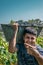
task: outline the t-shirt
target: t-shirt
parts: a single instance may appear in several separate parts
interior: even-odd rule
[[[35,57],[27,53],[26,49],[23,43],[19,43],[16,45],[18,49],[17,55],[18,59],[18,65],[39,65],[38,62]],[[41,48],[41,47],[37,45],[37,50],[41,53],[39,54],[43,55],[43,48]]]

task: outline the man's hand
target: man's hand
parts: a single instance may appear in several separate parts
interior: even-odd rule
[[[12,26],[14,30],[18,30],[18,28],[19,24],[17,23],[13,23]]]
[[[29,44],[25,43],[24,43],[27,50],[27,53],[31,54],[29,55],[38,56],[39,54],[39,53],[36,47],[37,46],[33,46]]]

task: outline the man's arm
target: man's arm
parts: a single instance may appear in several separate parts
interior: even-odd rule
[[[15,31],[15,32],[12,39],[10,40],[8,49],[10,53],[11,52],[12,53],[16,51],[17,50],[16,45],[16,40],[18,29],[18,24],[16,23],[14,23],[13,28]]]
[[[28,53],[34,56],[38,62],[40,64],[38,65],[43,65],[43,55],[40,54],[36,47],[32,46],[29,44],[24,43],[26,44],[24,45],[28,45],[28,50],[26,51],[30,51]],[[43,51],[42,52],[43,54]]]
[[[43,56],[41,54],[40,56],[40,52],[37,57],[35,54],[35,57],[37,60],[39,64],[39,65],[43,65]]]
[[[39,52],[36,48],[35,50],[33,47],[29,49],[31,50],[33,56],[35,57],[39,64],[39,65],[43,65],[43,57]]]

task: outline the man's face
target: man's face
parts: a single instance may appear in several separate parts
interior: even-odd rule
[[[36,41],[36,36],[32,34],[26,33],[24,37],[23,36],[24,42],[25,43],[32,45],[35,45]]]

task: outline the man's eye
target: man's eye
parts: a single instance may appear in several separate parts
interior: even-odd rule
[[[33,36],[31,39],[34,40]]]
[[[25,38],[34,40],[34,38],[32,37],[27,37]]]
[[[29,39],[31,37],[26,37]]]

